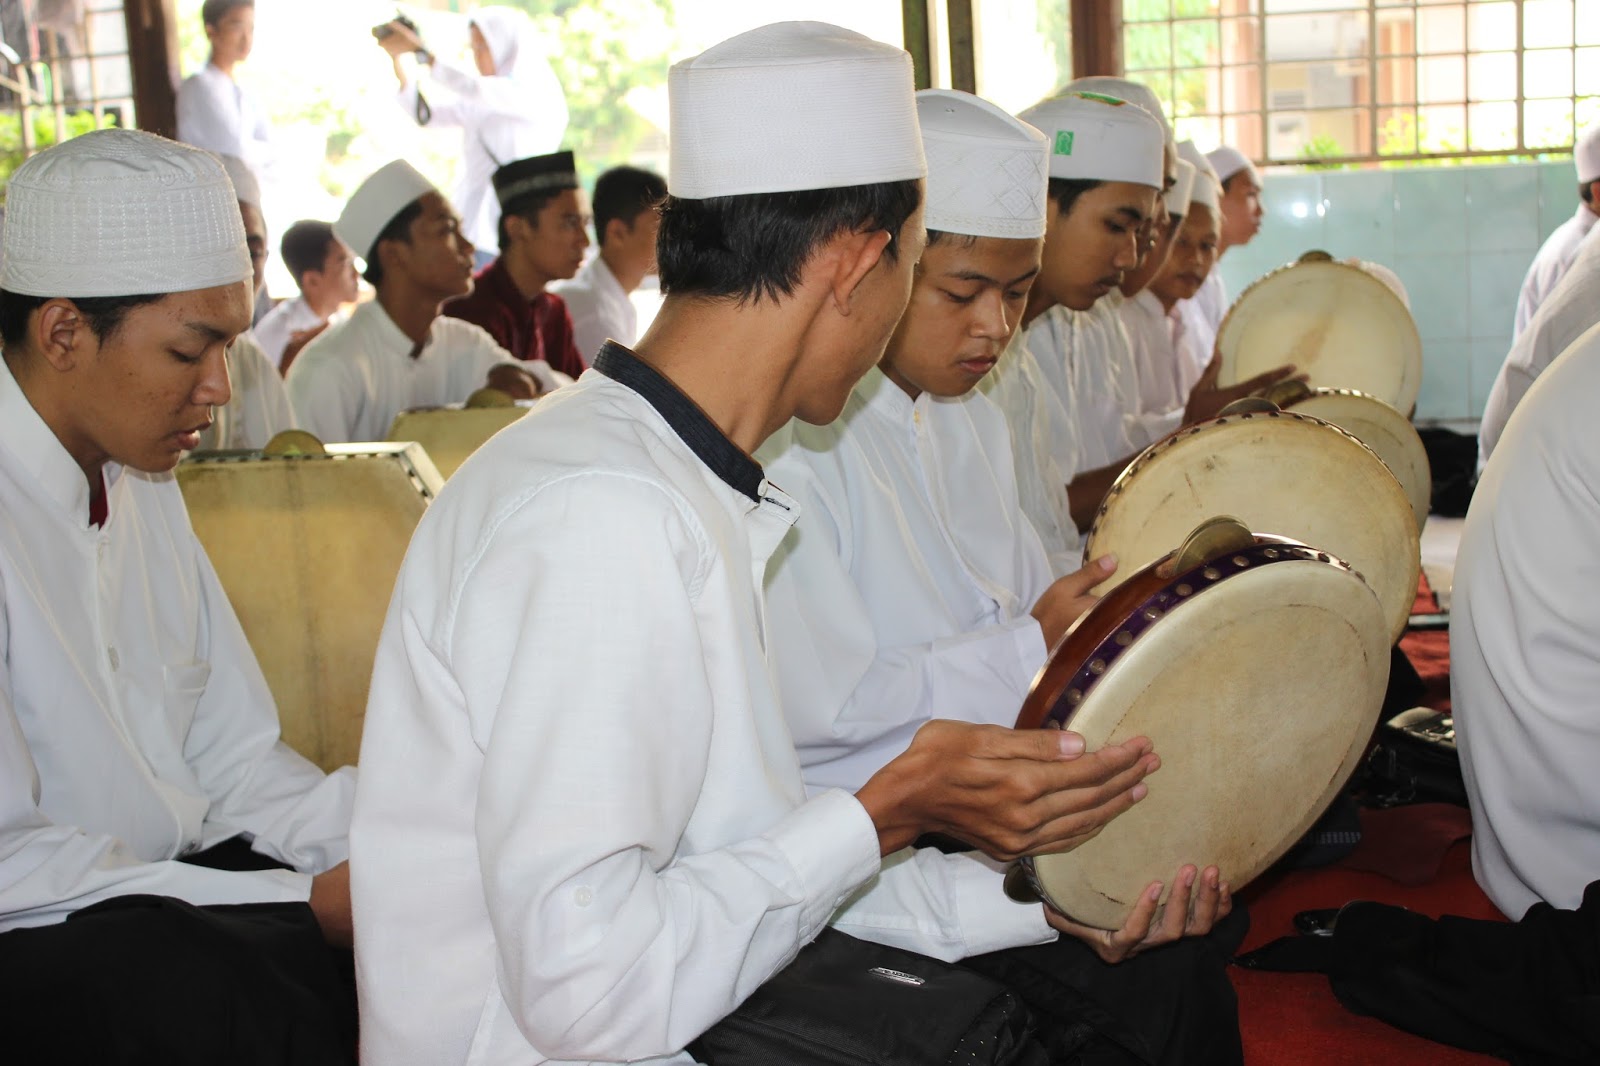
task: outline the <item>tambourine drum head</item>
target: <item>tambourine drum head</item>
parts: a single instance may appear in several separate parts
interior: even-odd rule
[[[1216,864],[1231,887],[1238,890],[1268,867],[1310,828],[1359,763],[1375,723],[1389,672],[1387,627],[1373,592],[1346,567],[1306,558],[1252,567],[1183,599],[1110,659],[1063,725],[1083,735],[1090,750],[1139,735],[1149,736],[1163,762],[1145,797],[1074,851],[1031,859],[1033,882],[1047,902],[1076,921],[1106,929],[1120,928],[1145,887],[1157,880],[1169,887],[1182,864]]]
[[[258,453],[211,453],[180,462],[176,475],[196,534],[216,570],[276,700],[284,741],[327,771],[356,762],[376,646],[399,567],[417,522],[444,482],[417,444],[327,445],[327,454],[264,458]]]
[[[1339,262],[1302,262],[1271,272],[1244,291],[1226,315],[1218,331],[1219,385],[1227,386],[1288,363],[1296,366],[1312,386],[1357,390],[1386,401],[1404,413],[1412,410],[1421,384],[1422,346],[1415,323],[1403,302],[1381,281],[1359,267]]]
[[[1419,535],[1411,504],[1396,478],[1374,453],[1349,434],[1319,419],[1291,412],[1231,414],[1187,428],[1147,449],[1113,484],[1085,540],[1085,558],[1115,553],[1119,569],[1098,588],[1102,594],[1179,544],[1198,523],[1216,514],[1232,514],[1256,532],[1285,536],[1323,550],[1349,563],[1374,590],[1387,618],[1392,641],[1402,634],[1416,596],[1420,567]]]
[[[1346,430],[1373,450],[1397,478],[1411,503],[1419,529],[1426,520],[1431,506],[1431,469],[1425,447],[1410,419],[1390,405],[1374,397],[1348,390],[1319,389],[1305,399],[1290,405],[1293,411],[1318,417]]]
[[[490,407],[443,407],[404,411],[397,416],[387,438],[396,442],[415,441],[422,445],[442,477],[448,479],[471,454],[501,429],[524,416],[530,408],[515,405]]]

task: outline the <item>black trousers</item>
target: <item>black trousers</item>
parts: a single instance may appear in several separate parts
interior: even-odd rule
[[[1205,937],[1190,938],[1157,948],[1114,965],[1104,963],[1085,944],[1066,936],[1047,944],[1009,949],[965,959],[962,963],[1007,985],[1027,1003],[1035,1015],[1038,1038],[1055,1066],[1133,1066],[1238,1066],[1243,1059],[1236,996],[1226,968],[1250,926],[1244,907],[1236,903],[1234,910]]]
[[[130,894],[74,912],[64,923],[0,934],[0,1059],[32,1066],[220,1066],[347,1066],[355,1061],[356,1010],[347,954],[328,948],[309,906],[302,903],[199,907],[168,897]],[[231,853],[249,849],[224,845],[221,855],[202,854],[200,864],[229,869],[250,863]],[[276,865],[256,855],[255,868]]]

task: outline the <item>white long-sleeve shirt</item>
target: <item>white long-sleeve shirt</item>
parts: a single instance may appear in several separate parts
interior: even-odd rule
[[[1010,726],[1048,650],[1030,609],[1053,580],[1042,546],[1018,504],[1008,432],[1002,414],[980,393],[946,401],[924,394],[915,401],[875,368],[857,386],[839,419],[824,428],[793,422],[761,451],[769,477],[798,500],[809,520],[787,537],[768,572],[769,618],[782,699],[810,793],[835,787],[855,790],[908,747],[914,732],[933,717]]]
[[[1598,216],[1590,205],[1580,201],[1573,216],[1555,229],[1540,248],[1523,281],[1514,314],[1513,341],[1517,340],[1528,327],[1540,307],[1554,292],[1574,262],[1588,234],[1594,229]]]
[[[626,346],[637,341],[637,312],[629,297],[601,255],[596,252],[572,279],[555,283],[551,289],[564,300],[573,322],[575,342],[580,356],[588,365],[608,338]]]
[[[1212,268],[1195,296],[1178,304],[1191,340],[1192,350],[1202,370],[1209,362],[1214,351],[1220,326],[1231,303],[1220,272],[1220,260]]]
[[[1593,417],[1594,396],[1600,395],[1600,329],[1592,326],[1547,369],[1515,413],[1479,482],[1464,524],[1455,569],[1450,648],[1455,728],[1473,819],[1473,864],[1479,884],[1505,914],[1515,919],[1541,899],[1559,908],[1575,908],[1600,869],[1600,716],[1595,711],[1600,687],[1600,570],[1600,422]]]
[[[148,475],[108,465],[105,470],[109,517],[103,529],[90,526],[88,481],[0,361],[0,795],[0,930],[53,923],[94,902],[129,893],[168,894],[200,905],[307,900],[310,876],[345,860],[354,770],[327,775],[280,742],[275,704],[232,608],[190,526],[181,494],[171,475]],[[222,872],[173,861],[242,833],[254,835],[253,849],[302,871]]]
[[[1127,459],[1139,450],[1130,438],[1123,417],[1132,406],[1125,391],[1137,384],[1125,380],[1124,368],[1131,364],[1126,333],[1108,298],[1098,301],[1090,310],[1079,312],[1056,306],[1038,316],[1025,330],[1025,341],[1070,422],[1076,443],[1076,455],[1057,455],[1057,461],[1068,478]]]
[[[229,348],[226,358],[232,396],[227,404],[214,410],[214,424],[201,434],[200,450],[261,449],[276,433],[297,427],[286,386],[276,367],[252,337],[248,332],[239,336]]]
[[[1117,300],[1115,307],[1125,331],[1129,347],[1116,350],[1125,354],[1128,361],[1123,374],[1125,384],[1123,395],[1130,408],[1124,415],[1124,430],[1131,444],[1141,449],[1173,432],[1182,424],[1188,396],[1179,391],[1181,369],[1173,340],[1173,327],[1179,316],[1175,308],[1170,315],[1155,295],[1145,288],[1131,298]]]
[[[1600,319],[1600,227],[1587,237],[1569,269],[1515,341],[1492,386],[1479,426],[1479,468],[1483,468],[1496,448],[1510,418],[1535,381],[1568,346]]]
[[[435,319],[419,355],[412,357],[415,344],[393,321],[376,299],[359,305],[347,320],[333,325],[308,343],[291,367],[286,380],[291,404],[300,426],[326,443],[385,440],[396,415],[407,408],[461,402],[485,384],[489,369],[505,362],[533,373],[547,391],[563,383],[543,360],[516,361],[479,326],[445,315]]]
[[[608,348],[595,368],[490,441],[457,473],[419,525],[399,578],[377,655],[362,751],[363,775],[353,830],[352,882],[364,1061],[391,1064],[689,1061],[679,1050],[736,1006],[829,922],[857,935],[946,956],[987,947],[963,934],[964,908],[993,887],[992,871],[932,855],[897,853],[880,866],[875,828],[855,798],[837,790],[806,800],[798,761],[770,675],[761,582],[770,556],[799,516],[799,507],[668,382],[620,348]]]
[[[176,98],[177,137],[180,141],[217,154],[236,157],[246,163],[259,180],[265,182],[275,163],[277,153],[265,114],[255,100],[231,77],[209,62],[201,70],[185,79],[179,87]]]

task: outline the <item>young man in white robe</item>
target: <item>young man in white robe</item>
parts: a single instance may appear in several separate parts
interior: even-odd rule
[[[939,854],[906,850],[930,828],[968,840],[997,857],[1070,845],[1143,796],[1154,758],[1146,740],[1085,754],[1080,737],[950,722],[931,723],[856,793],[833,789],[808,799],[772,678],[762,575],[801,511],[749,455],[794,416],[822,424],[837,417],[856,381],[876,363],[905,304],[922,244],[921,155],[908,54],[841,28],[790,22],[750,31],[675,66],[668,77],[674,142],[658,252],[666,303],[635,351],[608,344],[582,380],[552,395],[466,462],[417,527],[380,641],[362,751],[363,775],[353,834],[363,1053],[374,1063],[691,1061],[683,1050],[791,959],[825,924],[949,957],[968,939],[960,895]]]
[[[350,946],[347,833],[355,781],[349,767],[328,776],[282,743],[273,698],[220,583],[193,532],[172,469],[230,396],[224,351],[250,324],[251,266],[233,188],[209,154],[138,131],[105,130],[67,141],[32,158],[12,175],[0,279],[0,865],[0,995],[7,1007],[5,1050],[15,1062],[348,1063],[354,1047],[354,1006],[323,941]]]
[[[1040,543],[1019,505],[1009,436],[1002,413],[974,387],[1002,358],[1038,270],[1046,221],[1047,147],[1041,133],[978,97],[944,90],[926,90],[917,97],[929,169],[926,221],[929,237],[907,306],[881,362],[856,386],[840,418],[825,427],[793,422],[758,452],[772,481],[794,497],[810,521],[792,529],[767,568],[768,627],[783,704],[810,794],[833,788],[855,790],[906,748],[918,729],[936,717],[1011,726],[1033,679],[1068,626],[1093,602],[1085,592],[1114,568],[1114,559],[1097,560],[1074,575],[1054,580]],[[1063,932],[1075,942],[1052,947],[1038,965],[1091,998],[1106,991],[1107,964],[1183,937],[1203,936],[1231,910],[1230,895],[1216,867],[1174,870],[1175,899],[1157,920],[1154,900],[1146,893],[1122,930],[1110,932],[1082,927],[1039,905],[1014,904],[1002,891],[1000,870],[969,854],[969,877],[989,880],[988,896],[974,893],[968,908],[1009,925],[1010,939],[965,953],[983,954],[1054,941]],[[1153,1044],[1172,1036],[1152,1062],[1238,1061],[1236,1025],[1229,1056],[1210,1027],[1184,1036],[1166,1014],[1144,1027]],[[1167,1004],[1176,1015],[1190,1009],[1216,1022],[1233,1000],[1223,971],[1231,946],[1218,955],[1208,945],[1194,950],[1212,961],[1202,1004]],[[1148,1001],[1162,998],[1145,974],[1118,974],[1106,1009],[1117,1012],[1131,986],[1141,986],[1134,1015],[1156,1014]],[[1193,960],[1179,962],[1187,984]],[[1003,974],[1006,958],[989,960]]]
[[[1222,239],[1218,258],[1230,248],[1247,244],[1259,230],[1263,213],[1260,198],[1263,188],[1261,176],[1250,159],[1235,147],[1224,145],[1208,153],[1206,157],[1222,189],[1221,208]],[[1208,364],[1221,323],[1231,303],[1219,270],[1213,271],[1205,286],[1185,307],[1189,330],[1194,339],[1196,350]]]
[[[528,400],[563,383],[543,361],[518,362],[478,325],[441,315],[445,300],[472,291],[473,246],[462,234],[458,217],[439,191],[404,160],[396,160],[371,175],[354,193],[333,228],[343,241],[365,256],[366,275],[377,295],[311,341],[295,360],[285,380],[299,425],[326,443],[385,440],[396,415],[409,408],[462,402],[485,384]]]
[[[303,347],[329,325],[346,317],[345,306],[354,304],[360,295],[354,252],[334,232],[331,223],[315,220],[301,220],[288,227],[280,242],[280,253],[300,291],[299,295],[278,304],[251,330],[266,356],[283,375]]]
[[[666,181],[654,172],[622,165],[607,170],[596,179],[592,197],[596,252],[571,280],[555,283],[552,290],[565,300],[572,319],[578,351],[586,365],[608,338],[627,346],[635,343],[638,334],[637,313],[630,297],[648,275],[655,273],[655,242],[659,227],[659,206],[667,194]]]
[[[1149,284],[1147,293],[1158,309],[1160,327],[1169,329],[1167,347],[1162,351],[1159,329],[1149,330],[1149,347],[1158,354],[1152,361],[1152,380],[1161,380],[1160,367],[1165,363],[1167,387],[1176,394],[1194,373],[1195,361],[1187,347],[1187,322],[1182,313],[1183,304],[1197,294],[1215,268],[1220,241],[1220,187],[1207,173],[1197,172],[1191,189],[1190,202],[1175,235],[1164,267]]]
[[[1514,319],[1513,340],[1517,340],[1532,321],[1540,306],[1555,290],[1579,254],[1579,250],[1600,216],[1600,121],[1579,132],[1573,147],[1573,159],[1578,185],[1579,202],[1572,217],[1555,229],[1543,244],[1529,268],[1519,293]]]

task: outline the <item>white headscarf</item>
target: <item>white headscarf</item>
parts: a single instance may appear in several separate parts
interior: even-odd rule
[[[478,28],[487,43],[495,65],[495,76],[518,82],[527,82],[531,78],[543,79],[550,66],[541,52],[534,25],[526,13],[518,9],[492,6],[480,8],[471,15],[470,24]]]

